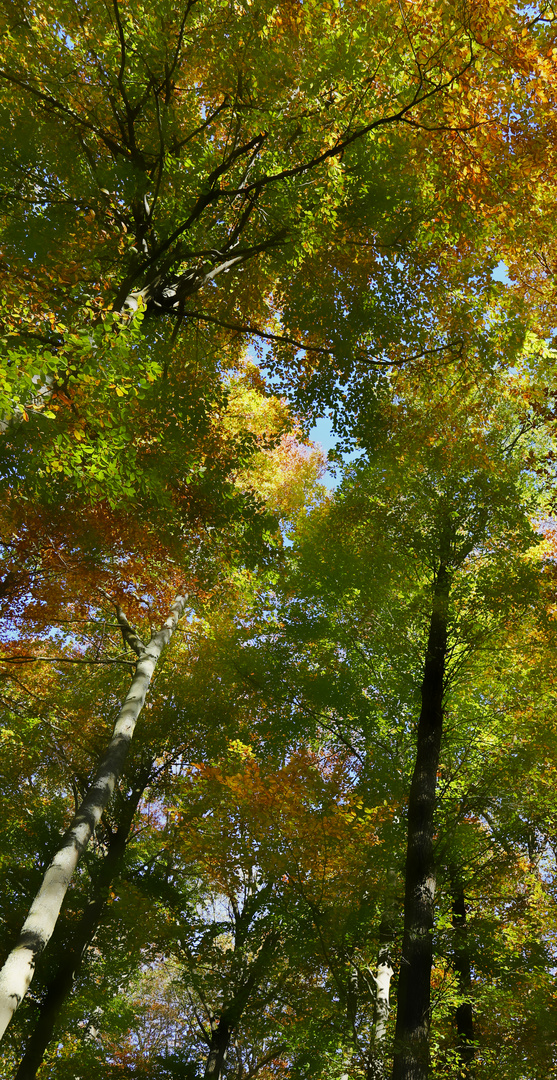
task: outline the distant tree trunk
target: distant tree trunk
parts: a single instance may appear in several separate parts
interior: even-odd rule
[[[117,830],[110,835],[108,850],[101,863],[94,884],[93,896],[84,911],[79,923],[69,941],[62,942],[62,958],[54,975],[47,986],[46,993],[40,1005],[38,1018],[15,1076],[13,1080],[34,1080],[54,1031],[57,1019],[64,1003],[71,991],[86,951],[93,938],[107,903],[110,885],[121,868],[137,807],[151,776],[153,760],[143,769],[119,818]]]
[[[387,1026],[390,1013],[390,987],[393,971],[391,960],[391,952],[394,932],[393,901],[392,893],[396,874],[391,870],[388,874],[387,896],[380,924],[377,966],[377,974],[375,978],[376,990],[374,1013],[374,1029],[372,1045],[366,1073],[366,1080],[383,1080],[385,1073],[385,1050]]]
[[[408,808],[408,834],[404,910],[404,928],[401,967],[399,979],[393,1080],[425,1080],[429,1072],[430,1011],[430,990],[432,959],[432,933],[434,921],[434,900],[436,881],[433,842],[435,796],[443,723],[444,672],[447,648],[447,625],[450,576],[446,566],[441,563],[434,582],[432,609],[422,689],[422,703],[418,727],[416,762],[410,790]]]
[[[278,944],[279,936],[272,931],[264,940],[256,956],[240,980],[233,994],[220,1012],[219,1020],[212,1022],[209,1051],[203,1080],[220,1080],[233,1033],[237,1028],[251,995],[257,990],[269,966]],[[259,895],[263,896],[264,890]]]
[[[391,948],[392,942],[390,938],[379,946],[376,982],[376,996],[374,1014],[374,1036],[372,1054],[370,1058],[366,1072],[366,1080],[382,1080],[385,1076],[385,1049],[387,1026],[390,1013],[390,985],[393,973],[393,969],[391,965]]]
[[[62,844],[46,871],[21,932],[18,942],[8,957],[0,974],[0,1038],[30,985],[37,960],[51,937],[58,918],[62,903],[81,854],[85,850],[120,777],[139,715],[143,706],[150,682],[161,652],[170,639],[186,605],[186,598],[178,596],[163,627],[152,634],[149,644],[145,646],[129,625],[119,608],[118,616],[124,637],[138,657],[135,674],[115,725],[109,745],[98,767],[92,783],[63,839]]]
[[[454,933],[453,961],[460,993],[464,999],[469,998],[472,982],[464,890],[461,880],[455,875],[451,880],[452,902],[452,922]],[[459,1059],[459,1077],[463,1080],[472,1080],[473,1073],[474,1045],[474,1033],[473,1010],[471,1000],[463,1000],[456,1010],[457,1048]]]

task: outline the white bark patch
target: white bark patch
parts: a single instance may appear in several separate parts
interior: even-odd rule
[[[376,1011],[375,1042],[380,1045],[384,1043],[386,1036],[386,1032],[390,1009],[390,984],[394,972],[388,960],[387,962],[378,964],[378,968],[377,975],[375,979],[377,989],[376,994]]]

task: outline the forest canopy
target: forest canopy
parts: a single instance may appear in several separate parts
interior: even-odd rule
[[[461,0],[159,0],[131,5],[119,0],[0,0],[0,742],[1,1079],[22,1080],[537,1080],[557,1074],[556,376],[557,16],[551,4]],[[309,436],[319,418],[331,426],[330,447]]]

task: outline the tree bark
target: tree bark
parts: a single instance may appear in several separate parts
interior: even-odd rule
[[[204,1080],[219,1080],[224,1066],[232,1032],[232,1028],[225,1017],[221,1016],[216,1026],[212,1029],[210,1046],[204,1076]]]
[[[38,892],[35,897],[17,943],[9,955],[0,974],[0,1038],[30,985],[37,960],[51,937],[67,890],[80,857],[89,842],[121,774],[151,679],[162,650],[170,640],[185,607],[186,597],[178,596],[163,627],[152,635],[149,643],[146,647],[130,627],[119,609],[118,614],[125,639],[139,656],[130,688],[117,719],[109,745],[99,764],[92,783],[44,876]]]
[[[443,701],[445,664],[447,649],[447,628],[450,576],[446,566],[441,563],[434,582],[432,609],[422,689],[422,703],[418,727],[416,762],[409,795],[403,946],[399,980],[394,1062],[392,1080],[426,1080],[429,1070],[430,1012],[430,990],[432,959],[432,934],[434,919],[434,900],[436,883],[433,838],[436,785],[443,725]]]
[[[108,850],[101,863],[94,884],[93,896],[86,908],[70,940],[62,943],[62,958],[41,1002],[38,1018],[15,1076],[13,1080],[34,1080],[54,1031],[57,1019],[64,1003],[71,991],[86,951],[93,938],[107,903],[110,885],[122,865],[137,807],[151,776],[153,760],[141,773],[119,819],[117,831],[111,834]]]
[[[381,946],[378,955],[378,970],[376,978],[377,992],[375,1008],[375,1039],[378,1055],[382,1058],[387,1026],[390,1010],[390,984],[393,973],[391,962],[391,941]]]
[[[464,999],[469,998],[472,982],[470,956],[467,937],[466,910],[463,884],[458,877],[453,877],[451,882],[452,896],[452,922],[454,933],[453,961],[460,993]],[[470,1000],[463,1000],[457,1008],[455,1017],[457,1030],[457,1050],[459,1061],[459,1077],[463,1080],[471,1080],[473,1074],[474,1040],[473,1008]]]
[[[394,932],[393,903],[393,893],[396,880],[395,871],[389,870],[387,877],[387,894],[379,931],[379,945],[377,963],[377,973],[375,977],[376,991],[374,1011],[374,1026],[372,1043],[366,1071],[366,1080],[383,1080],[385,1073],[385,1051],[387,1026],[390,1013],[390,986],[393,973],[391,954]]]
[[[384,925],[385,916],[381,928],[381,941],[378,953],[377,974],[375,978],[376,986],[376,996],[374,1014],[374,1032],[372,1053],[367,1069],[366,1080],[383,1080],[385,1073],[385,1050],[387,1026],[390,1013],[390,987],[393,971],[391,960],[392,932],[392,920],[388,917],[388,926]]]

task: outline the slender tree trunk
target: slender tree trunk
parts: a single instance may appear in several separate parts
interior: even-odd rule
[[[111,834],[108,850],[99,868],[94,885],[93,897],[87,906],[70,940],[62,943],[62,958],[41,1002],[38,1018],[15,1076],[13,1080],[34,1080],[54,1031],[57,1019],[64,1003],[71,991],[86,951],[93,938],[107,903],[110,886],[122,864],[138,804],[150,779],[153,764],[152,760],[141,774],[119,818],[117,831]]]
[[[366,1073],[366,1080],[383,1080],[385,1073],[385,1050],[387,1026],[390,1013],[390,986],[393,973],[391,954],[394,930],[393,907],[393,891],[396,875],[391,869],[388,873],[386,901],[380,924],[377,974],[375,978],[376,990],[374,1013],[374,1028],[372,1045]]]
[[[429,1072],[430,990],[432,959],[432,934],[434,919],[435,871],[433,837],[436,784],[443,724],[443,704],[444,672],[447,647],[447,624],[450,578],[446,566],[441,564],[434,582],[432,610],[422,689],[422,704],[418,727],[416,762],[409,795],[403,946],[399,980],[393,1080],[425,1080]]]
[[[268,968],[276,949],[279,940],[277,933],[271,933],[265,938],[257,955],[237,987],[236,991],[222,1009],[218,1021],[214,1021],[211,1026],[211,1038],[204,1076],[204,1080],[220,1080],[233,1032],[236,1030],[246,1007],[252,994],[259,986]],[[244,939],[241,947],[243,951]],[[238,924],[236,932],[238,937]]]
[[[381,946],[378,955],[378,970],[376,978],[377,992],[375,1008],[375,1039],[378,1055],[383,1058],[385,1039],[390,1010],[390,984],[393,973],[391,962],[391,941]]]
[[[118,609],[118,615],[124,636],[138,656],[135,674],[115,725],[111,739],[90,787],[63,839],[62,844],[46,871],[21,932],[18,942],[8,957],[0,975],[0,1038],[29,987],[37,960],[53,933],[63,900],[80,857],[89,842],[122,772],[136,724],[141,711],[152,676],[163,648],[169,642],[185,607],[186,598],[178,596],[163,627],[152,635],[150,642],[146,647],[127,623],[122,612]]]
[[[453,963],[457,977],[459,990],[463,998],[469,998],[472,982],[470,956],[467,937],[466,912],[463,884],[458,877],[452,877],[452,922],[454,933]],[[459,1077],[463,1080],[472,1080],[473,1073],[474,1045],[474,1034],[473,1011],[470,1000],[463,1000],[456,1010],[457,1048],[459,1059]]]
[[[390,984],[394,972],[391,964],[392,924],[390,918],[388,928],[383,929],[383,922],[381,935],[382,939],[378,954],[376,985],[376,996],[374,1014],[374,1035],[372,1057],[368,1066],[366,1080],[383,1080],[385,1073],[385,1052],[387,1025],[390,1013]]]

